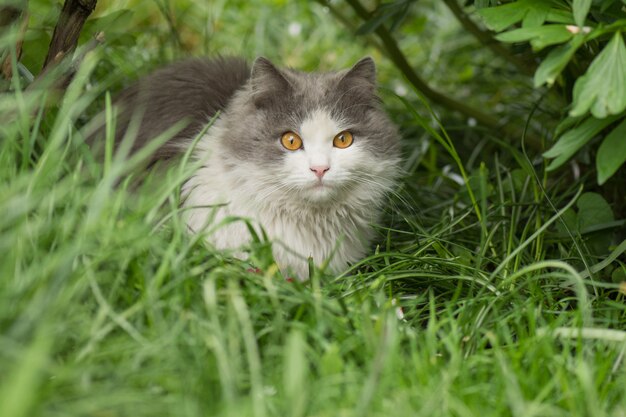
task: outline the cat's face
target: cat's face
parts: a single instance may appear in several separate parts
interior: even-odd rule
[[[366,58],[347,71],[336,73],[306,74],[288,70],[277,70],[268,60],[259,59],[254,63],[249,91],[235,98],[233,113],[228,115],[234,139],[224,143],[238,160],[231,167],[239,172],[242,168],[247,172],[245,182],[258,190],[258,199],[274,199],[279,202],[321,205],[348,204],[366,204],[377,199],[391,187],[398,173],[399,149],[397,131],[380,108],[375,93],[375,70],[373,60]]]
[[[379,175],[379,167],[371,166],[375,159],[364,145],[364,141],[368,140],[357,125],[345,119],[337,119],[326,109],[320,108],[309,113],[293,131],[289,131],[281,137],[282,155],[282,162],[276,169],[279,184],[290,189],[303,199],[313,202],[324,202],[342,198],[357,186],[367,185],[367,181],[374,181]],[[301,144],[296,150],[290,144],[295,134],[296,145]]]

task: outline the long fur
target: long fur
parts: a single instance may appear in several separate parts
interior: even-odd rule
[[[143,114],[137,145],[139,147],[177,121],[187,119],[189,126],[155,154],[155,159],[167,158],[184,147],[217,110],[222,110],[220,117],[199,142],[193,156],[202,166],[186,183],[183,190],[185,218],[190,230],[198,233],[210,228],[207,240],[218,248],[237,249],[249,243],[250,234],[244,222],[236,222],[217,227],[228,216],[249,218],[258,229],[263,228],[272,240],[274,257],[282,270],[301,279],[308,279],[308,257],[318,265],[327,261],[331,271],[338,272],[365,256],[372,238],[371,225],[377,221],[384,195],[392,190],[399,173],[399,143],[397,130],[384,113],[376,96],[375,67],[371,58],[365,58],[348,70],[324,73],[304,73],[289,69],[279,69],[266,59],[258,58],[250,71],[243,61],[235,59],[195,60],[181,63],[157,72],[123,94],[120,102],[129,109],[139,109]],[[303,140],[304,148],[294,151],[286,150],[280,143],[281,134],[289,131],[296,132]],[[346,129],[354,134],[354,143],[344,150],[333,146],[333,137]],[[320,164],[330,167],[320,181],[311,167]],[[129,123],[125,119],[119,136]]]

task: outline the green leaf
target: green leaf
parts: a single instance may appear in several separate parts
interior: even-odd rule
[[[590,8],[591,4],[591,0],[573,0],[573,13],[576,24],[580,27],[584,27],[585,20]]]
[[[612,210],[609,204],[600,194],[589,192],[581,195],[576,203],[578,208],[577,224],[579,233],[585,235],[586,245],[592,255],[603,255],[607,253],[612,241],[612,234],[607,232],[605,228],[614,222],[615,218]]]
[[[567,10],[555,9],[551,9],[546,17],[546,21],[554,23],[572,24],[574,21],[572,18],[572,14]]]
[[[534,77],[534,86],[538,87],[546,83],[550,86],[554,83],[559,74],[562,72],[578,49],[584,42],[585,36],[580,34],[573,37],[570,42],[554,49],[549,53],[536,70]]]
[[[594,117],[600,118],[619,113],[626,108],[626,47],[620,32],[616,32],[612,39],[594,60],[584,75],[575,82],[573,107],[569,115],[574,116],[582,115],[589,110]]]
[[[559,137],[566,131],[574,127],[587,118],[584,116],[573,117],[567,116],[559,123],[555,129],[554,137]]]
[[[485,8],[477,10],[479,14],[483,19],[488,28],[497,32],[500,32],[512,25],[522,20],[526,15],[528,8],[525,1],[520,1],[493,7]]]
[[[550,11],[550,7],[540,7],[536,8],[532,8],[528,10],[522,22],[522,27],[525,28],[538,27],[542,25],[546,20],[548,16]]]
[[[598,173],[598,184],[601,185],[607,181],[626,161],[626,118],[605,137],[600,146],[596,158],[596,165]]]
[[[488,28],[497,32],[501,32],[512,25],[522,22],[522,28],[528,28],[540,26],[546,21],[562,23],[572,23],[571,13],[553,7],[560,6],[560,2],[553,0],[519,0],[517,1],[493,7],[478,9],[477,13],[482,17],[485,24]]]
[[[475,0],[474,3],[474,7],[476,7],[476,9],[480,9],[488,7],[494,6],[496,2],[496,0]]]
[[[565,235],[568,234],[568,230],[571,231],[577,231],[578,223],[577,213],[571,208],[565,211],[561,217],[562,222],[557,222],[556,225],[558,232]]]
[[[555,170],[564,163],[604,128],[618,118],[615,116],[610,118],[600,119],[590,117],[581,124],[563,134],[554,146],[542,155],[546,158],[555,158],[546,169],[549,171]]]
[[[567,41],[574,36],[571,32],[567,30],[565,25],[545,25],[545,26],[522,28],[517,29],[497,35],[495,38],[503,42],[517,42],[530,41],[535,51],[539,51],[545,47],[550,45],[562,43]]]
[[[579,231],[583,232],[589,228],[611,222],[615,220],[614,215],[610,206],[603,197],[599,194],[591,192],[582,194],[576,204],[578,208],[578,223]]]

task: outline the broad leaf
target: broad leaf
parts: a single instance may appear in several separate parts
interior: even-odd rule
[[[526,14],[522,21],[522,28],[529,28],[538,27],[544,24],[550,12],[549,6],[547,7],[538,7],[529,9]]]
[[[565,132],[578,125],[588,117],[582,116],[576,117],[566,116],[557,126],[554,133],[554,137],[559,137]]]
[[[562,234],[567,235],[568,231],[572,232],[578,231],[578,218],[577,213],[571,208],[566,211],[562,215],[560,221],[556,223],[557,230]]]
[[[603,118],[609,115],[620,113],[626,108],[626,47],[620,32],[616,32],[612,39],[594,60],[584,75],[575,82],[573,107],[569,115],[574,116],[581,115],[588,111],[597,118]]]
[[[607,180],[618,170],[620,166],[626,162],[626,118],[605,137],[598,150],[596,157],[596,164],[598,175],[598,182],[601,186]]]
[[[584,232],[587,228],[611,222],[615,220],[614,215],[610,206],[603,197],[599,194],[591,192],[586,192],[580,196],[576,204],[578,208],[578,223],[579,231]]]
[[[500,32],[512,25],[525,19],[529,12],[533,13],[524,26],[529,26],[538,22],[543,23],[551,8],[552,1],[538,0],[521,0],[514,2],[494,7],[479,9],[478,12],[482,17],[487,27],[497,32]]]
[[[556,0],[520,0],[493,7],[481,8],[477,10],[478,14],[482,17],[487,27],[497,32],[501,32],[512,25],[521,22],[523,28],[537,27],[542,25],[546,22],[553,22],[569,24],[573,22],[571,13],[561,9],[562,5],[560,1]]]
[[[579,27],[583,27],[592,2],[591,0],[573,0],[573,10],[574,18],[576,23]]]
[[[496,32],[500,32],[512,25],[522,20],[525,16],[527,12],[527,7],[521,1],[506,4],[499,6],[479,9],[477,12],[482,17],[485,24],[488,28]]]
[[[546,21],[556,23],[570,24],[574,23],[572,15],[568,10],[556,9],[552,8],[549,12],[546,18]]]
[[[570,42],[554,49],[549,53],[536,70],[534,77],[534,86],[538,87],[546,83],[550,86],[553,84],[558,76],[568,64],[576,51],[584,42],[585,36],[580,34],[573,37]]]
[[[549,171],[555,170],[564,163],[604,128],[617,119],[614,115],[613,117],[602,119],[598,119],[591,117],[586,120],[581,124],[563,134],[554,146],[542,155],[546,158],[555,158],[546,169]]]
[[[535,51],[538,51],[549,45],[557,44],[565,42],[574,36],[564,25],[555,25],[554,24],[536,27],[528,27],[517,29],[497,35],[495,38],[503,42],[518,42],[529,41]]]
[[[612,234],[607,232],[606,227],[610,227],[611,223],[615,220],[614,214],[608,202],[598,193],[588,192],[581,195],[576,204],[578,208],[577,223],[578,231],[585,236],[586,245],[592,255],[602,255],[607,254],[609,246],[612,241]]]

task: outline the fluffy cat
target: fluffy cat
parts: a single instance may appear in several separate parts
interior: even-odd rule
[[[364,58],[348,70],[323,73],[305,73],[290,69],[279,69],[265,58],[256,58],[250,70],[244,61],[236,58],[191,59],[165,68],[145,78],[122,94],[119,103],[123,109],[119,121],[118,139],[122,137],[135,111],[142,113],[134,148],[140,147],[175,123],[184,120],[187,126],[155,154],[152,161],[166,159],[187,149],[195,136],[219,110],[219,117],[197,144],[192,156],[203,164],[183,186],[185,220],[191,232],[200,232],[229,216],[249,218],[256,227],[262,227],[273,242],[273,255],[282,271],[303,280],[308,279],[308,257],[318,266],[328,260],[328,269],[336,274],[366,255],[372,236],[371,224],[377,221],[385,194],[391,190],[399,174],[399,134],[384,112],[376,95],[376,69],[372,58]],[[206,236],[209,242],[219,249],[236,249],[246,245],[251,236],[244,222],[238,221],[218,228]]]

